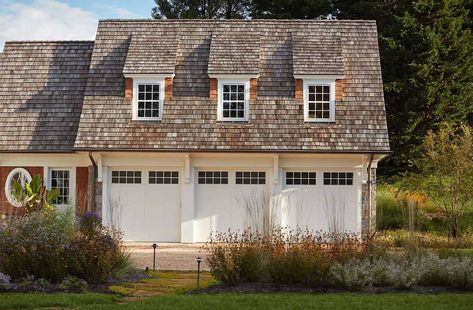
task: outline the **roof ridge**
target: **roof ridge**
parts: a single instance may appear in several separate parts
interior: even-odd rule
[[[94,40],[9,40],[4,42],[6,43],[4,44],[11,43],[23,43],[21,44],[30,43],[93,43],[96,41]]]
[[[99,22],[155,22],[159,23],[164,22],[179,22],[183,21],[187,22],[191,21],[194,22],[226,22],[230,23],[247,22],[323,22],[321,23],[328,22],[376,22],[376,20],[366,19],[367,20],[359,19],[303,19],[149,19],[142,18],[134,19],[115,19],[100,19]]]

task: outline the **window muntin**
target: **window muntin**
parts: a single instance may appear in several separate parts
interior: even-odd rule
[[[228,171],[199,171],[198,174],[198,184],[228,184]]]
[[[52,189],[59,189],[59,195],[53,203],[59,205],[65,205],[69,204],[70,196],[70,171],[61,169],[51,169],[51,181],[50,179]]]
[[[237,171],[235,175],[236,179],[235,180],[236,184],[253,184],[251,185],[258,184],[266,184],[266,174],[265,172],[245,171]]]
[[[330,120],[330,85],[308,85],[308,119],[323,119]]]
[[[353,185],[353,175],[355,175],[351,172],[324,172],[324,185]]]
[[[231,79],[223,78],[218,80],[218,102],[217,117],[219,121],[237,122],[246,121],[248,120],[249,110],[249,87],[250,89],[249,79]]]
[[[304,80],[304,119],[308,122],[331,122],[335,121],[335,80]]]
[[[223,84],[222,87],[222,101],[223,105],[222,112],[223,119],[245,119],[245,84]]]
[[[149,171],[149,184],[179,184],[179,172],[177,171]]]
[[[161,85],[158,83],[137,83],[137,119],[160,119],[161,115],[161,98],[160,100]]]
[[[316,185],[316,172],[286,172],[286,185]]]
[[[141,184],[141,171],[112,171],[112,184]]]

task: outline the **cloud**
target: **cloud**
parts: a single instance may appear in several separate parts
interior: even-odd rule
[[[96,7],[101,10],[106,11],[113,13],[115,18],[129,19],[130,18],[137,18],[138,16],[137,14],[127,9],[119,7],[116,7],[111,5],[95,4],[95,8]]]
[[[4,1],[0,1],[2,8],[0,15],[0,50],[3,50],[4,42],[8,40],[94,40],[98,19],[95,13],[78,8],[69,6],[56,0],[33,0],[30,4],[20,3],[12,3]]]

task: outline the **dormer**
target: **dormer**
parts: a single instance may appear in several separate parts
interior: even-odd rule
[[[257,80],[259,76],[259,66],[260,34],[256,32],[252,33],[244,32],[237,32],[224,28],[212,34],[210,49],[208,69],[208,73],[210,80],[210,91],[209,98],[217,102],[217,121],[230,122],[248,121],[249,117],[250,103],[257,99]]]
[[[163,117],[163,112],[165,101],[172,99],[172,84],[176,61],[176,57],[178,45],[177,32],[166,32],[152,31],[149,33],[132,35],[123,71],[123,75],[125,78],[124,93],[125,99],[131,103],[132,119],[139,121],[160,121]]]
[[[307,122],[335,122],[336,106],[336,102],[343,100],[343,89],[344,67],[340,34],[335,32],[315,33],[309,37],[295,33],[292,34],[293,57],[293,62],[295,85],[295,99],[303,101],[304,109],[304,120]]]

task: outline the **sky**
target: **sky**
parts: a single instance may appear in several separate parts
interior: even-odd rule
[[[0,51],[3,50],[4,42],[11,40],[94,40],[97,26],[98,19],[121,18],[151,18],[151,10],[155,5],[153,0],[15,0],[0,0]]]

